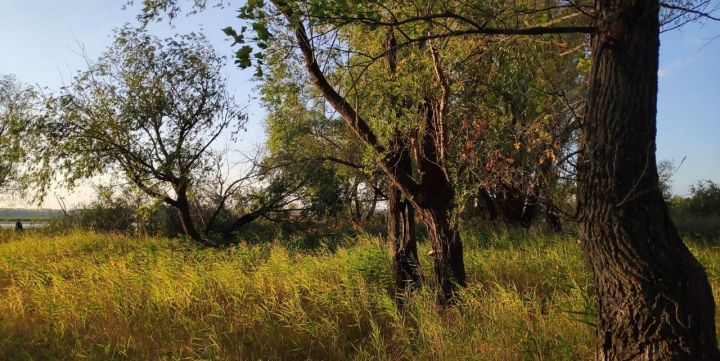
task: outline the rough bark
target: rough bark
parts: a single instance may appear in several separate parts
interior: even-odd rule
[[[714,319],[715,307],[706,272],[681,240],[670,218],[659,187],[655,155],[657,84],[659,42],[658,1],[631,1],[607,0],[596,2],[597,30],[592,39],[593,65],[588,109],[583,123],[581,144],[583,152],[578,171],[579,180],[578,203],[581,214],[581,241],[594,277],[599,321],[597,332],[598,343],[597,360],[719,360]]]
[[[456,216],[455,197],[454,188],[444,163],[445,140],[443,122],[443,102],[428,97],[419,109],[426,119],[426,123],[419,140],[415,143],[414,152],[415,163],[421,182],[420,192],[411,200],[427,229],[431,244],[435,275],[440,291],[438,299],[440,304],[446,305],[454,302],[456,286],[464,287],[466,283],[466,276],[463,257],[463,251]]]
[[[442,305],[449,305],[456,301],[455,292],[457,288],[466,286],[466,276],[463,257],[463,250],[459,232],[452,219],[453,211],[452,201],[447,201],[448,192],[444,190],[427,202],[430,203],[418,212],[423,222],[426,226],[431,244],[435,275],[439,288],[438,303]]]
[[[396,288],[396,296],[400,299],[408,295],[420,285],[420,277],[415,229],[414,210],[407,202],[403,201],[401,192],[397,189],[393,187],[388,193],[387,213],[388,239],[392,246],[394,275]]]

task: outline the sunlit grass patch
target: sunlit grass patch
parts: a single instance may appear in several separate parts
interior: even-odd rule
[[[229,360],[242,359],[293,360],[349,359],[492,360],[582,360],[593,357],[594,319],[589,276],[574,238],[519,232],[465,234],[469,285],[463,291],[458,305],[445,309],[437,307],[431,287],[424,287],[399,311],[391,294],[393,287],[390,254],[380,238],[365,236],[339,247],[320,247],[311,252],[286,247],[282,242],[236,246],[225,249],[204,249],[186,241],[78,232],[56,237],[42,237],[30,234],[0,244],[0,359],[178,360],[183,359]],[[717,294],[720,258],[718,250],[704,246],[692,248],[707,267]],[[425,242],[420,246],[422,272],[426,282],[432,283],[431,261],[425,255],[430,249]]]

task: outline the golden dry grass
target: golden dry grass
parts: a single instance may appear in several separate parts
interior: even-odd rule
[[[345,242],[353,245],[335,250],[291,251],[279,244],[243,245],[224,250],[202,249],[184,241],[78,232],[62,236],[25,235],[0,242],[0,360],[445,360],[587,360],[593,356],[593,315],[589,276],[574,238],[502,232],[466,234],[466,265],[470,282],[458,305],[447,310],[436,307],[430,285],[409,300],[406,309],[399,311],[389,293],[392,288],[391,265],[387,249],[378,238],[363,237]],[[696,246],[694,250],[708,269],[717,294],[720,252],[710,247]],[[423,257],[423,275],[431,279],[429,259]],[[422,245],[421,255],[428,252],[427,245]]]

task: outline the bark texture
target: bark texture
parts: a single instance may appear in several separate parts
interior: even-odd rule
[[[578,169],[579,181],[578,204],[581,214],[581,239],[596,285],[599,322],[597,332],[598,343],[597,360],[720,360],[714,323],[715,305],[705,270],[682,242],[670,218],[658,185],[655,152],[659,40],[658,1],[598,0],[596,4],[597,30],[592,39],[593,64],[588,110],[582,126],[582,155]]]
[[[396,296],[400,299],[407,296],[420,285],[420,279],[415,227],[414,210],[407,202],[403,201],[401,192],[397,189],[393,187],[388,194],[387,209],[388,240],[392,246],[394,275],[396,287]]]

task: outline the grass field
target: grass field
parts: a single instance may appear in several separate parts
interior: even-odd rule
[[[185,241],[77,232],[62,236],[42,236],[29,232],[18,238],[5,231],[0,247],[0,360],[373,360],[585,360],[593,357],[593,314],[590,280],[574,237],[560,237],[512,232],[465,233],[466,263],[470,283],[457,306],[447,309],[436,308],[430,286],[408,301],[407,307],[399,311],[389,293],[393,285],[388,251],[381,239],[365,236],[344,239],[339,247],[302,250],[280,243],[238,246],[225,250],[201,249]],[[707,268],[718,300],[720,252],[711,246],[691,243],[692,249]],[[422,256],[423,273],[428,283],[432,277],[428,257]],[[421,254],[429,252],[427,243],[422,245]]]

